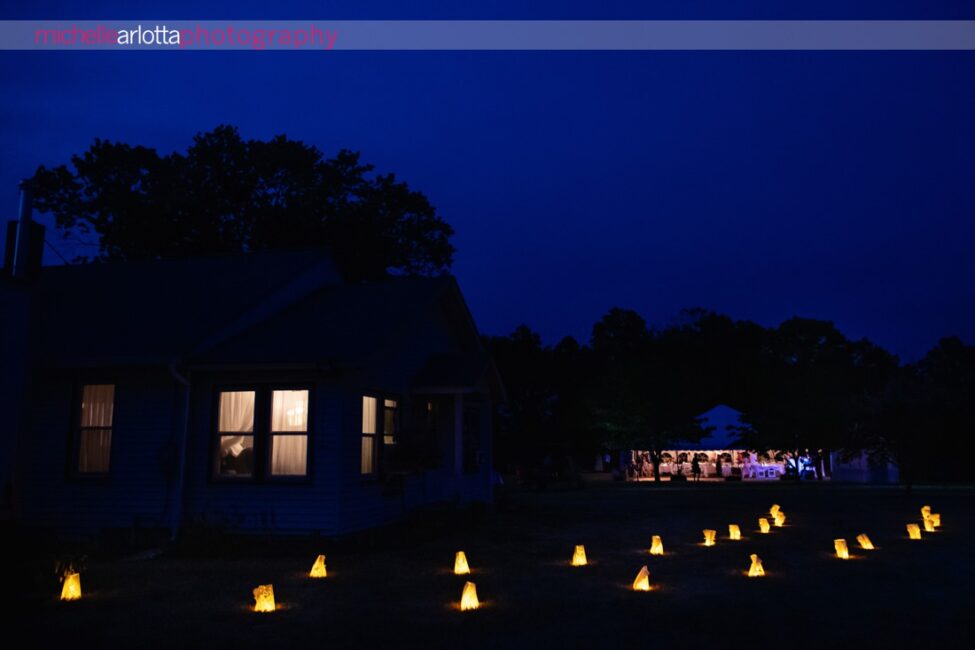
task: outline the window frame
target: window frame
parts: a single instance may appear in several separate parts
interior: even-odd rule
[[[358,429],[358,474],[365,483],[378,480],[381,474],[380,461],[380,453],[378,440],[382,435],[380,431],[381,426],[379,418],[380,412],[380,405],[383,399],[382,394],[374,391],[361,391],[357,397],[359,406]],[[365,413],[365,398],[372,398],[376,405],[374,414],[375,430],[371,433],[365,433],[362,426]],[[367,473],[362,471],[362,446],[363,438],[372,437],[372,472]]]
[[[266,388],[266,419],[265,460],[264,477],[267,482],[279,483],[305,483],[310,482],[312,474],[313,410],[313,387],[309,384],[268,384]],[[277,391],[307,391],[306,413],[305,417],[306,427],[304,432],[273,432],[273,394]],[[305,473],[300,475],[276,475],[272,473],[273,449],[274,436],[306,436],[306,444]]]
[[[388,395],[384,395],[382,399],[382,405],[380,409],[382,416],[382,430],[381,435],[383,439],[383,448],[390,447],[394,448],[400,443],[401,427],[401,415],[402,401],[399,397],[395,397]],[[386,414],[388,410],[393,410],[393,418],[392,423],[393,433],[389,435],[386,431]],[[395,402],[395,406],[389,407],[385,402],[390,401]],[[386,441],[387,437],[393,438],[391,443]]]
[[[360,390],[357,396],[359,406],[358,413],[359,432],[358,439],[358,475],[363,482],[375,482],[381,480],[386,473],[386,463],[385,454],[388,447],[392,449],[400,445],[402,433],[401,419],[404,403],[402,396],[397,393],[369,390]],[[366,397],[375,399],[376,406],[375,415],[376,431],[370,434],[365,433],[362,429],[362,421],[364,402]],[[373,438],[373,472],[364,474],[361,470],[362,454],[362,439],[367,436]],[[394,442],[386,444],[385,424],[386,400],[396,401],[396,406],[394,410]]]
[[[72,415],[69,436],[70,448],[67,457],[67,476],[78,481],[93,482],[107,482],[114,473],[115,462],[113,461],[115,454],[117,421],[116,412],[118,403],[119,385],[115,380],[84,380],[75,383],[72,396]],[[84,399],[84,387],[99,385],[113,385],[112,408],[112,425],[108,427],[82,427],[82,407]],[[106,430],[110,431],[108,470],[103,472],[81,471],[79,467],[83,430]]]
[[[210,483],[229,485],[273,485],[308,484],[312,482],[313,472],[314,408],[314,385],[307,383],[253,383],[215,383],[212,388],[210,428],[210,454],[208,474]],[[219,430],[220,408],[220,397],[223,392],[255,392],[253,435],[254,439],[254,470],[252,476],[239,476],[221,475],[219,471],[219,455],[221,434]],[[306,432],[277,432],[272,432],[273,396],[274,391],[294,391],[307,390]],[[307,437],[305,475],[272,475],[272,445],[274,435],[303,435]]]

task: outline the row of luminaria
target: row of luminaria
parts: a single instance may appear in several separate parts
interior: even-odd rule
[[[253,591],[254,611],[263,613],[274,612],[277,608],[272,584],[257,586]],[[74,571],[64,573],[60,599],[66,601],[79,600],[82,596],[80,574]],[[475,583],[468,581],[464,584],[459,607],[461,611],[473,610],[480,607]],[[940,514],[931,512],[931,507],[926,505],[921,508],[922,522],[925,532],[931,533],[941,526]],[[632,584],[633,591],[651,591],[653,587],[650,578],[648,567],[643,565]],[[454,575],[469,575],[471,571],[465,552],[460,550],[455,554]],[[309,573],[309,577],[319,579],[328,577],[324,555],[318,555]],[[751,554],[747,577],[761,577],[765,575],[761,558],[756,554]],[[576,545],[570,563],[573,567],[586,566],[588,562],[584,545]],[[783,527],[787,518],[777,503],[770,508],[769,513],[776,527]],[[834,550],[837,557],[844,560],[850,558],[848,546],[845,539],[834,539]],[[650,555],[660,556],[665,554],[661,536],[653,535],[649,551]],[[716,545],[716,529],[704,529],[703,534],[703,546],[710,547]],[[906,525],[909,539],[915,540],[921,539],[921,526],[915,522]],[[876,550],[867,534],[862,533],[855,538],[862,550]],[[740,526],[731,523],[728,527],[728,538],[733,541],[741,541]],[[760,533],[769,534],[771,527],[768,519],[763,517],[758,520]]]

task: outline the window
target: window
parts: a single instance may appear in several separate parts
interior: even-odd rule
[[[307,475],[308,423],[307,414],[309,390],[275,390],[272,394],[271,437],[271,476],[303,476]]]
[[[376,471],[377,460],[376,462],[377,446],[375,442],[377,430],[377,414],[378,402],[377,398],[369,396],[362,396],[361,466],[361,475],[373,475]]]
[[[363,395],[362,401],[361,454],[360,473],[365,476],[373,475],[378,473],[383,462],[388,462],[391,457],[384,457],[384,453],[389,455],[393,449],[385,449],[397,444],[399,431],[399,403],[398,399]],[[376,439],[382,435],[382,444]]]
[[[389,445],[396,444],[397,424],[397,408],[398,404],[396,400],[388,399],[384,399],[384,406],[383,428],[384,440],[384,444]]]
[[[218,478],[235,479],[282,479],[308,477],[310,390],[306,388],[289,388],[273,389],[258,387],[244,390],[225,390],[218,393],[215,441],[217,450],[214,473]]]
[[[224,391],[219,394],[218,417],[218,442],[217,475],[224,477],[252,477],[254,473],[254,428],[256,395],[255,391]]]
[[[80,422],[77,459],[77,472],[84,474],[103,474],[109,472],[114,406],[114,394],[115,386],[111,384],[83,385],[80,409]]]

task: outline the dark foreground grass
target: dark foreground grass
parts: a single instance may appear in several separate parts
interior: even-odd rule
[[[305,577],[315,555],[234,549],[222,558],[163,557],[136,561],[91,561],[82,577],[86,595],[81,602],[61,603],[51,597],[19,622],[37,647],[106,647],[438,647],[505,648],[802,647],[917,648],[972,647],[975,610],[975,492],[964,490],[925,490],[906,496],[903,491],[822,485],[707,485],[662,489],[652,485],[600,485],[580,491],[514,494],[509,509],[489,515],[477,526],[426,537],[388,531],[385,542],[368,549],[345,545],[325,549],[330,577],[320,582]],[[450,574],[454,551],[466,550],[484,608],[463,614],[455,609],[465,579]],[[919,520],[919,507],[927,502],[944,518],[941,530],[918,541],[908,541],[904,524]],[[271,581],[282,608],[270,616],[250,612],[252,587]],[[775,501],[788,515],[788,526],[763,536],[756,532],[758,517]],[[648,564],[655,591],[637,594],[627,588],[643,564]],[[769,574],[763,579],[745,578],[749,553],[759,553]],[[585,544],[592,565],[578,569],[568,566],[574,544]],[[834,537],[846,537],[854,559],[842,562],[831,554]],[[667,554],[651,558],[646,552],[652,534],[662,535]],[[873,553],[859,550],[854,536],[865,531],[877,547]],[[718,529],[717,547],[700,546],[703,528]],[[744,540],[732,543],[726,536],[729,522],[741,525]]]

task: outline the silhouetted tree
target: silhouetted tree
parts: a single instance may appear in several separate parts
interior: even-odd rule
[[[655,481],[659,482],[659,467],[662,453],[678,440],[699,440],[705,433],[695,415],[699,412],[695,397],[680,380],[680,359],[674,348],[651,333],[642,317],[630,310],[613,308],[594,326],[591,344],[597,370],[598,381],[594,390],[595,405],[593,415],[596,426],[604,436],[604,444],[613,449],[640,449],[649,451],[654,468]]]
[[[870,462],[878,464],[894,463],[898,468],[901,482],[910,490],[919,475],[919,455],[930,424],[932,412],[931,395],[916,367],[910,366],[897,369],[884,387],[866,397],[864,416],[853,431],[844,454],[847,458],[866,451]]]
[[[551,384],[550,351],[542,345],[540,336],[525,325],[520,325],[509,336],[487,337],[485,342],[493,357],[506,389],[508,399],[506,403],[499,405],[496,422],[495,448],[499,464],[506,465],[525,461],[525,456],[536,451],[546,440],[551,427],[552,407],[554,392]]]
[[[450,268],[454,249],[449,240],[454,230],[438,216],[427,198],[390,174],[373,174],[373,167],[360,162],[359,154],[344,150],[327,160],[317,148],[281,135],[266,141],[242,139],[235,127],[223,126],[195,136],[187,152],[162,155],[152,148],[98,140],[84,153],[72,156],[70,166],[40,167],[34,176],[36,205],[40,211],[52,212],[61,231],[98,236],[98,260],[131,260],[178,258],[228,252],[322,247],[330,250],[341,268],[351,279],[374,278],[390,273],[437,274]]]
[[[966,345],[957,338],[944,338],[918,362],[899,369],[882,389],[870,395],[868,417],[851,441],[852,450],[865,450],[877,462],[891,461],[899,467],[902,482],[909,488],[918,480],[943,481],[971,481],[970,462],[975,446],[971,433],[975,426],[975,413],[972,408],[975,398],[975,347]]]

